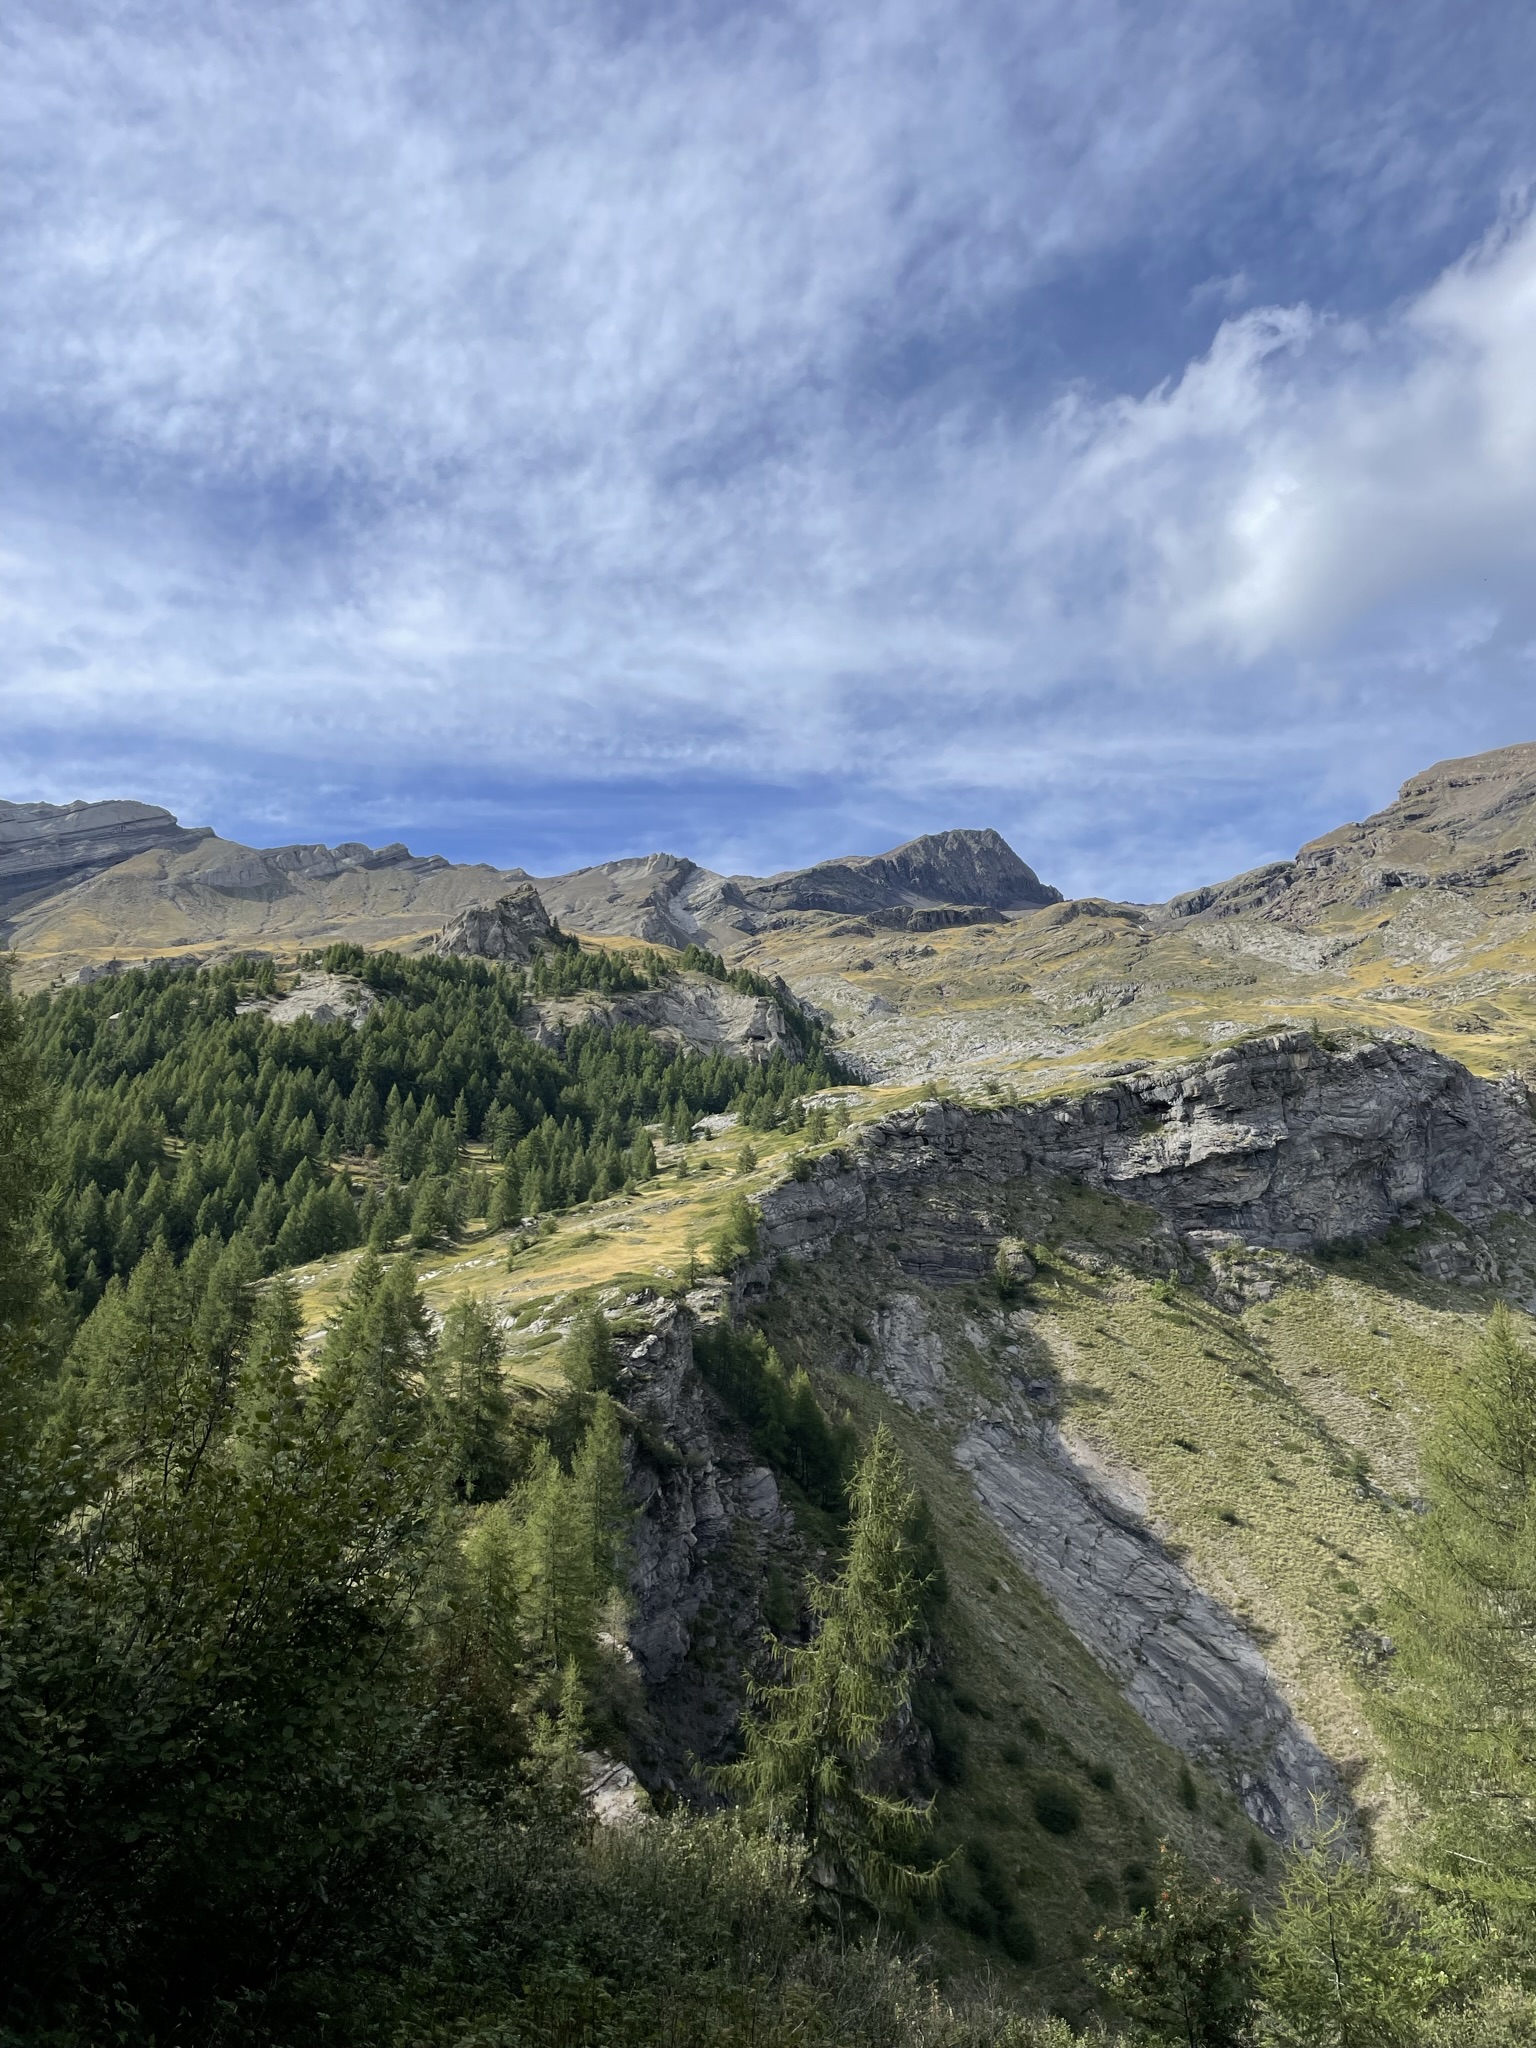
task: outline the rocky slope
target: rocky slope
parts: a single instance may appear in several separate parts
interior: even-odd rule
[[[0,802],[0,939],[4,938],[7,924],[32,904],[76,887],[148,851],[186,849],[211,836],[207,828],[183,829],[168,811],[131,801],[58,805]]]
[[[786,1025],[784,1011],[776,1000],[743,993],[707,975],[679,971],[660,987],[608,997],[587,994],[539,1001],[528,1005],[526,1022],[539,1042],[558,1044],[573,1025],[594,1021],[607,1026],[622,1022],[643,1028],[662,1041],[702,1053],[719,1051],[763,1062],[779,1051],[794,1063],[801,1057],[799,1044]]]
[[[1447,1214],[1470,1224],[1530,1210],[1536,1197],[1536,1127],[1524,1089],[1482,1082],[1448,1060],[1413,1046],[1370,1044],[1332,1051],[1296,1034],[1235,1047],[1179,1072],[1130,1076],[1079,1097],[984,1111],[936,1102],[883,1118],[762,1199],[764,1251],[770,1259],[882,1261],[891,1276],[861,1368],[950,1441],[953,1457],[1013,1552],[1154,1732],[1227,1781],[1254,1823],[1283,1838],[1305,1829],[1315,1798],[1341,1799],[1337,1770],[1297,1718],[1254,1640],[1160,1541],[1133,1499],[1076,1451],[1057,1423],[1058,1385],[1004,1372],[982,1391],[906,1279],[942,1289],[984,1280],[1021,1225],[1013,1212],[1041,1185],[1061,1180],[1102,1191],[1160,1219],[1142,1251],[1169,1271],[1231,1245],[1309,1251]],[[773,1287],[766,1262],[752,1284]]]
[[[495,905],[511,883],[532,886],[525,873],[413,855],[399,842],[377,850],[355,843],[254,849],[220,839],[208,830],[183,831],[167,813],[132,804],[67,807],[12,805],[0,810],[0,916],[10,907],[10,937],[32,981],[117,959],[137,960],[183,949],[200,960],[252,949],[292,953],[344,937],[361,944],[412,948],[433,943],[444,922]],[[1001,920],[1005,912],[1058,899],[994,832],[949,832],[912,842],[883,856],[854,857],[770,878],[724,877],[668,853],[618,861],[536,881],[542,904],[567,930],[681,948],[692,942],[731,949],[789,917],[837,909],[865,914],[886,929],[921,930]]]

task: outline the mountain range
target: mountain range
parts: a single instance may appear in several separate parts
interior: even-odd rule
[[[1293,857],[1153,905],[1061,896],[993,830],[947,830],[876,855],[842,856],[767,877],[724,876],[670,852],[620,859],[550,877],[352,843],[252,849],[142,803],[0,804],[0,939],[16,952],[20,983],[33,986],[121,962],[164,956],[210,960],[244,949],[286,956],[344,938],[369,946],[422,949],[456,916],[532,878],[545,907],[570,932],[676,948],[695,942],[789,984],[837,1024],[848,1057],[874,1078],[903,1082],[937,1071],[1022,1077],[1171,1057],[1256,1026],[1339,1025],[1414,1033],[1486,1073],[1536,1062],[1536,952],[1530,928],[1536,893],[1536,745],[1525,744],[1434,766],[1409,780],[1391,806],[1307,844]]]

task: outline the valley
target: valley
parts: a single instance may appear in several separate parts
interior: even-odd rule
[[[297,1285],[304,1371],[325,1358],[370,1258],[408,1260],[433,1330],[471,1308],[494,1319],[518,1430],[562,1428],[572,1334],[595,1307],[606,1318],[632,1528],[619,1663],[592,1695],[593,1740],[660,1811],[718,1805],[712,1771],[731,1758],[766,1645],[798,1640],[842,1533],[709,1366],[720,1331],[762,1338],[836,1427],[890,1431],[930,1513],[945,1589],[902,1743],[901,1783],[932,1802],[943,1880],[902,1922],[948,1979],[987,1974],[1028,2006],[1084,2019],[1098,2009],[1081,1969],[1098,1925],[1123,1925],[1143,1906],[1161,1842],[1258,1900],[1271,1899],[1287,1851],[1335,1821],[1358,1853],[1400,1854],[1421,1816],[1382,1748],[1375,1697],[1397,1654],[1387,1618],[1426,1506],[1423,1447],[1500,1300],[1536,1314],[1536,1129],[1526,1076],[1536,1058],[1536,746],[1429,770],[1388,810],[1252,875],[1156,906],[1061,900],[994,835],[958,833],[757,883],[658,857],[547,879],[359,848],[238,849],[134,805],[6,809],[0,874],[18,985],[38,1021],[77,1005],[70,1041],[123,1078],[149,1073],[150,1052],[106,1056],[119,995],[207,1020],[270,1091],[241,1111],[243,1081],[190,1085],[188,1120],[148,1135],[102,1215],[58,1240],[82,1313],[173,1212],[235,1243],[257,1211],[194,1175],[244,1127],[275,1157],[265,1256]],[[132,1042],[174,1053],[175,1032],[146,1024]],[[310,1061],[314,1079],[278,1086],[280,1063]]]

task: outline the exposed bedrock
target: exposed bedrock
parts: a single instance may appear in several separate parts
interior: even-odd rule
[[[1375,1234],[1439,1208],[1471,1223],[1505,1210],[1528,1214],[1536,1197],[1536,1129],[1524,1085],[1483,1081],[1450,1059],[1411,1043],[1374,1041],[1334,1052],[1302,1032],[1247,1042],[1177,1071],[1128,1075],[1087,1094],[992,1110],[934,1102],[896,1113],[867,1128],[851,1150],[819,1160],[809,1179],[777,1188],[764,1198],[765,1243],[774,1251],[808,1256],[840,1235],[883,1229],[911,1208],[911,1197],[955,1179],[978,1193],[1037,1172],[1064,1175],[1155,1208],[1177,1231],[1229,1231],[1252,1243],[1295,1249]],[[951,1247],[962,1266],[991,1258],[973,1245]]]
[[[627,1643],[654,1709],[650,1727],[636,1733],[634,1761],[649,1789],[701,1791],[692,1760],[714,1761],[732,1739],[742,1699],[742,1670],[753,1662],[761,1632],[763,1586],[776,1561],[794,1566],[798,1546],[792,1518],[781,1502],[775,1479],[704,1382],[693,1360],[693,1318],[671,1311],[652,1334],[626,1345],[615,1391],[636,1424],[628,1439],[628,1497],[633,1509]]]
[[[1315,1799],[1341,1811],[1346,1804],[1336,1769],[1288,1707],[1259,1648],[1230,1613],[1201,1589],[1136,1515],[1108,1498],[1078,1467],[1050,1422],[1024,1428],[994,1416],[972,1422],[955,1447],[956,1462],[970,1476],[977,1498],[997,1524],[1010,1549],[1154,1733],[1229,1784],[1252,1821],[1278,1839],[1297,1839],[1313,1824]]]
[[[891,1115],[762,1200],[764,1251],[812,1259],[842,1244],[885,1246],[909,1275],[939,1285],[987,1272],[1006,1229],[1007,1185],[1036,1174],[1070,1177],[1151,1206],[1173,1231],[1238,1233],[1249,1242],[1296,1248],[1372,1234],[1440,1208],[1470,1223],[1502,1210],[1528,1211],[1536,1194],[1536,1131],[1523,1087],[1484,1082],[1450,1060],[1411,1044],[1379,1041],[1333,1051],[1302,1033],[1234,1046],[1178,1072],[1126,1076],[1086,1096],[980,1111],[935,1102]],[[1343,1803],[1337,1772],[1290,1710],[1258,1646],[1230,1613],[1201,1589],[1136,1512],[1078,1463],[1068,1442],[1023,1399],[997,1405],[968,1392],[916,1296],[897,1295],[880,1315],[874,1370],[895,1395],[953,1435],[955,1458],[1015,1555],[1155,1734],[1227,1781],[1255,1822],[1283,1839],[1306,1828],[1315,1798]],[[770,1285],[767,1263],[743,1278],[746,1289]]]
[[[1080,1462],[1054,1423],[1019,1392],[1000,1400],[980,1397],[966,1372],[948,1370],[945,1340],[916,1293],[896,1292],[877,1316],[870,1372],[889,1392],[952,1439],[954,1458],[1012,1553],[1153,1733],[1229,1786],[1253,1822],[1280,1840],[1299,1838],[1314,1821],[1314,1801],[1343,1814],[1349,1807],[1336,1769],[1291,1710],[1256,1643],[1231,1613],[1205,1593],[1147,1525],[1138,1508]]]

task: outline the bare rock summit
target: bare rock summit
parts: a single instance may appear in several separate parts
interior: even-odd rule
[[[520,965],[528,963],[538,948],[556,934],[556,928],[534,886],[525,882],[487,906],[475,906],[465,909],[444,929],[431,949],[437,954],[469,956]]]

